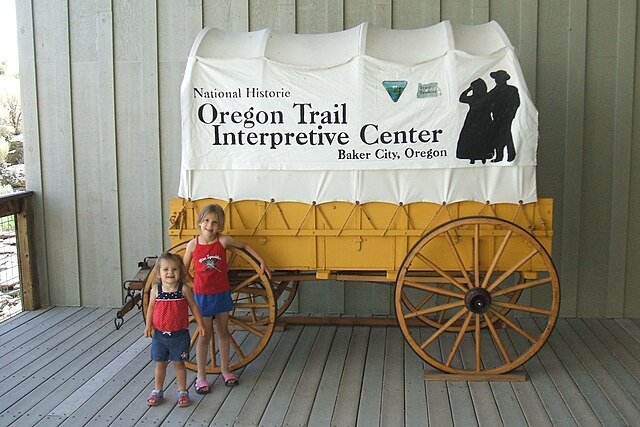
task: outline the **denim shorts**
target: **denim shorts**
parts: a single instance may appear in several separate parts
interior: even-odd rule
[[[194,299],[200,310],[203,317],[213,317],[217,314],[231,311],[233,308],[233,303],[230,291],[226,291],[214,294],[202,294],[194,293]]]
[[[188,329],[166,333],[155,329],[152,339],[151,352],[151,358],[153,362],[180,361],[184,361],[189,359],[190,345],[190,337]]]

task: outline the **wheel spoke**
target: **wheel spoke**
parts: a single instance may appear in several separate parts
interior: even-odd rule
[[[494,304],[501,307],[528,312],[533,313],[541,314],[549,316],[552,314],[552,310],[543,309],[535,307],[527,306],[499,301],[493,301],[493,305]]]
[[[441,324],[444,322],[445,316],[447,311],[446,309],[441,311],[439,316],[438,317],[438,323]],[[445,305],[449,303],[451,299],[450,297],[446,297],[444,301],[445,303]]]
[[[464,307],[458,311],[451,319],[441,327],[434,332],[427,340],[422,343],[420,347],[423,349],[427,347],[431,343],[440,335],[447,330],[447,328],[462,316],[468,310]]]
[[[234,317],[229,319],[230,323],[233,323],[259,337],[262,337],[264,334],[257,329],[252,326],[248,323],[238,319],[238,318]]]
[[[508,230],[502,242],[495,255],[489,268],[486,273],[484,280],[481,286],[482,288],[486,288],[489,280],[494,271],[497,264],[503,253],[510,238],[512,234],[512,230]]]
[[[445,271],[433,263],[421,254],[418,253],[416,256],[425,263],[432,268],[441,275],[441,277],[445,279],[450,283],[458,288],[463,292],[467,290],[464,286],[460,285],[457,280],[450,275]]]
[[[244,288],[252,284],[257,281],[260,277],[260,274],[256,273],[236,285],[232,288],[232,292],[238,292]]]
[[[276,284],[274,288],[274,295],[277,300],[284,292],[288,290],[290,291],[293,287],[293,282],[291,281],[282,281]]]
[[[241,289],[234,288],[233,292],[238,294],[246,295],[240,298],[244,299],[249,299],[254,297],[258,297],[265,298],[267,294],[264,288],[260,288],[252,286],[248,287],[244,287]],[[250,284],[255,284],[255,281]],[[258,282],[261,287],[261,282]]]
[[[238,301],[240,294],[238,293],[234,293],[232,294],[233,304],[233,308],[231,314],[233,316],[235,315],[236,309],[236,305]]]
[[[551,282],[551,277],[540,279],[533,281],[527,282],[507,288],[502,289],[492,293],[492,296],[495,297],[500,296],[518,291],[527,289],[546,284]]]
[[[241,308],[253,310],[263,308],[261,309],[266,309],[270,306],[268,302],[262,303],[250,302],[246,302],[248,303],[239,303],[237,304],[237,308]]]
[[[469,311],[465,319],[462,327],[458,333],[455,341],[451,351],[445,363],[446,366],[450,366],[456,353],[463,338],[467,328],[473,316],[473,312]]]
[[[193,333],[190,338],[190,348],[192,348],[193,347],[200,336],[199,332],[201,328],[197,327]]]
[[[420,309],[432,299],[436,294],[434,293],[429,293],[420,301],[421,302],[413,307],[417,310],[419,310]],[[402,298],[405,305],[409,306],[410,302],[407,295],[403,293]]]
[[[492,308],[490,308],[490,311],[503,322],[526,338],[534,345],[537,340],[533,337],[523,329],[517,325],[515,323],[499,312]]]
[[[433,293],[434,294],[441,295],[460,299],[465,297],[463,293],[448,290],[440,286],[436,287],[415,282],[409,280],[405,280],[405,285],[409,287],[418,289]]]
[[[251,310],[250,309],[252,321],[255,323],[257,320],[256,312],[256,308],[257,307],[253,306],[255,304],[254,297],[250,295],[249,297],[251,305],[252,305]]]
[[[479,237],[480,225],[476,223],[474,227],[473,248],[474,274],[475,287],[479,287],[480,270],[479,263]]]
[[[480,372],[482,367],[481,362],[481,319],[480,314],[476,313],[475,316],[475,360],[476,372]]]
[[[513,265],[510,269],[504,272],[496,281],[486,288],[490,292],[501,284],[505,280],[509,277],[523,265],[538,253],[538,249],[534,249],[517,263]]]
[[[441,305],[436,306],[425,309],[412,312],[404,314],[404,318],[406,319],[415,317],[427,314],[434,313],[453,308],[464,306],[464,301],[457,301],[457,302]]]
[[[230,342],[236,353],[240,358],[241,359],[243,359],[245,357],[246,357],[237,342],[233,336],[233,334],[230,334]]]
[[[496,330],[493,324],[485,312],[483,315],[486,323],[504,359],[507,363],[511,363],[511,358],[507,352],[505,347]]]
[[[471,280],[467,272],[461,257],[450,234],[448,232],[444,233],[445,237],[460,271],[466,282],[469,289],[473,287]]]

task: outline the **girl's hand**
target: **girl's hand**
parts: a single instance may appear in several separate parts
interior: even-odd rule
[[[146,327],[144,331],[144,337],[148,337],[149,338],[153,336],[153,328],[151,327]]]
[[[271,272],[264,262],[261,262],[260,266],[261,268],[261,272],[266,274],[269,279],[272,277]]]

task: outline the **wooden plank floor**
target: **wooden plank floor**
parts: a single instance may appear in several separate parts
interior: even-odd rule
[[[640,425],[640,319],[561,319],[548,341],[524,367],[529,379],[525,382],[443,382],[422,380],[426,366],[411,350],[397,327],[287,325],[283,332],[276,332],[260,356],[240,372],[240,386],[225,388],[217,375],[210,375],[213,392],[203,397],[192,391],[193,405],[187,408],[175,407],[176,388],[172,368],[168,369],[166,399],[159,407],[150,408],[144,403],[153,385],[154,366],[149,359],[150,340],[143,337],[142,315],[130,313],[120,331],[114,328],[115,310],[99,308],[54,307],[23,313],[0,324],[0,426],[132,426],[136,425],[197,426],[497,426],[611,426]],[[519,319],[522,324],[535,328],[535,319]],[[189,370],[188,378],[191,384],[196,376]]]

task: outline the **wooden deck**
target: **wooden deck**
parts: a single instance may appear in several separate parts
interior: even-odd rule
[[[448,382],[424,381],[425,364],[406,345],[398,327],[287,325],[283,332],[276,332],[261,355],[240,373],[240,386],[225,388],[217,375],[211,375],[212,393],[202,397],[191,390],[193,406],[178,409],[175,404],[176,389],[172,367],[168,370],[166,399],[159,407],[150,408],[144,403],[153,383],[154,366],[149,359],[150,340],[143,337],[142,315],[131,312],[120,331],[114,328],[115,309],[55,307],[23,313],[0,324],[0,425],[31,426],[108,426],[158,425],[177,426],[438,426],[552,426],[640,425],[640,320],[561,319],[548,342],[524,367],[529,379],[525,382]],[[192,383],[195,376],[190,370],[188,378]]]

